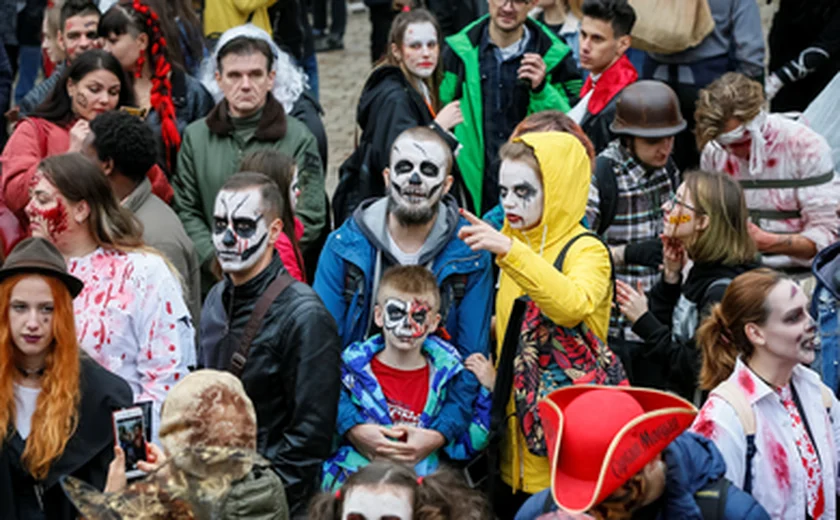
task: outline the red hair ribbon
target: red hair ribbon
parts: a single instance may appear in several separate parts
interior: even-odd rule
[[[418,486],[422,485],[424,481],[424,477],[423,476],[419,476],[417,479],[417,482]]]
[[[341,500],[341,489],[337,489],[335,493],[335,497],[337,500]]]

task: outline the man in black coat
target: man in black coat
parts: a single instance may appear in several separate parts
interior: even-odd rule
[[[335,321],[312,289],[305,284],[290,280],[274,247],[282,228],[282,198],[276,184],[263,174],[240,172],[231,177],[223,186],[216,197],[214,213],[213,240],[218,259],[225,276],[209,293],[202,310],[199,366],[237,372],[256,409],[258,428],[257,450],[270,461],[283,482],[293,517],[304,517],[309,498],[316,492],[322,463],[329,456],[335,427],[340,380],[340,342]],[[255,325],[249,342],[249,325]]]

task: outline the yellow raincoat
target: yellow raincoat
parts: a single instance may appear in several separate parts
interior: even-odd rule
[[[611,266],[607,249],[599,240],[585,237],[575,242],[567,253],[561,274],[553,265],[564,245],[572,238],[588,230],[580,224],[585,212],[591,177],[590,162],[583,147],[575,137],[568,133],[546,132],[526,134],[517,139],[533,148],[542,173],[544,196],[544,209],[540,224],[526,231],[512,230],[506,219],[502,233],[513,238],[513,244],[508,254],[497,258],[501,276],[496,302],[497,354],[501,354],[502,344],[514,301],[526,293],[546,316],[558,325],[573,327],[584,321],[598,337],[606,342],[612,297]],[[548,459],[530,454],[516,417],[512,394],[507,407],[507,430],[501,448],[501,478],[515,490],[533,494],[550,486],[550,471]]]
[[[268,8],[278,0],[209,0],[205,3],[204,18],[204,33],[206,37],[219,37],[227,30],[247,23],[252,13],[251,23],[264,30],[270,35],[272,34],[272,25],[268,13]]]

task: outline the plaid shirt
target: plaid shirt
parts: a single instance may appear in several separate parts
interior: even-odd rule
[[[629,151],[620,144],[620,140],[615,140],[599,154],[611,160],[616,178],[618,190],[616,197],[616,214],[604,237],[609,246],[617,246],[659,238],[664,229],[662,204],[671,198],[679,185],[679,173],[671,160],[664,168],[649,170],[633,157]],[[640,280],[645,291],[649,291],[659,277],[659,269],[638,265],[626,265],[616,268],[616,277],[634,287]],[[631,325],[618,310],[614,308],[610,323],[609,337],[643,341],[631,331]],[[592,228],[597,229],[599,218],[599,198],[595,176],[590,191],[586,214]]]

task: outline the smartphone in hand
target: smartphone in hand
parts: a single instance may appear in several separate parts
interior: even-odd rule
[[[146,474],[137,468],[137,461],[147,461],[146,444],[146,426],[142,407],[134,407],[113,412],[112,416],[116,444],[125,452],[126,475],[128,479],[136,478]]]

